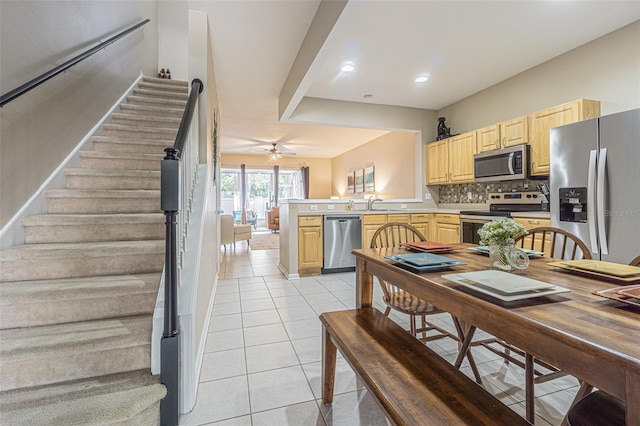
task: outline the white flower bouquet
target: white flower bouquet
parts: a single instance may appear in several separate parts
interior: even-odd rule
[[[481,239],[480,244],[484,245],[488,245],[492,243],[497,244],[504,244],[521,236],[527,234],[526,228],[522,225],[510,218],[500,218],[484,224],[481,229],[478,230],[478,234]]]

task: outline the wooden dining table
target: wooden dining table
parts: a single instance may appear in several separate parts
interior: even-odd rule
[[[532,298],[514,302],[503,302],[443,278],[443,274],[470,272],[489,269],[489,257],[470,250],[467,244],[443,256],[466,263],[448,269],[418,273],[400,266],[384,256],[411,253],[401,248],[359,249],[353,250],[356,260],[356,307],[372,306],[374,276],[385,280],[433,304],[461,321],[480,329],[523,350],[528,356],[543,360],[578,379],[626,402],[626,425],[640,425],[640,309],[593,294],[597,291],[620,286],[618,282],[571,272],[549,265],[552,259],[540,257],[531,257],[530,266],[517,274],[569,289],[569,292]],[[534,423],[534,405],[527,402],[526,419]],[[526,383],[527,401],[533,401],[533,383]]]

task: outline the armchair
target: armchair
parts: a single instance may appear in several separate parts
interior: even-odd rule
[[[267,225],[268,229],[272,230],[272,232],[275,232],[279,230],[279,206],[275,206],[271,208],[273,209],[267,211]]]
[[[233,215],[221,215],[221,228],[220,233],[221,243],[227,250],[225,245],[233,243],[235,248],[235,241],[247,240],[248,245],[252,234],[250,224],[235,224]]]

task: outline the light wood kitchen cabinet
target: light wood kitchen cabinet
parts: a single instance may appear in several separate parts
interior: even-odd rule
[[[392,214],[388,214],[387,217],[386,223],[391,222],[409,223],[409,214],[399,214],[396,213]]]
[[[449,165],[448,142],[446,139],[438,142],[429,143],[426,147],[426,166],[427,184],[439,184],[448,183],[449,175]]]
[[[426,173],[428,185],[437,184],[460,183],[473,181],[474,169],[473,156],[476,152],[476,132],[474,131],[450,137],[445,140],[434,142],[427,145],[426,152]]]
[[[530,174],[534,176],[544,175],[549,175],[550,167],[549,130],[554,127],[576,122],[597,117],[600,115],[600,102],[591,100],[581,99],[533,113],[529,117],[530,155]]]
[[[476,131],[477,145],[477,151],[482,152],[494,150],[516,145],[528,143],[529,139],[528,116],[522,116],[498,124],[485,127]]]
[[[550,219],[530,217],[513,217],[514,221],[524,226],[527,230],[540,227],[548,227],[552,225]],[[541,235],[537,235],[534,242],[533,246],[533,250],[542,251],[542,242]],[[525,238],[525,248],[531,248],[531,236]],[[545,247],[550,247],[551,242],[550,240],[550,236],[547,236],[546,239]]]
[[[447,214],[437,213],[433,215],[431,234],[431,240],[437,242],[451,244],[458,244],[461,242],[460,227],[460,218],[458,214]]]
[[[503,148],[522,144],[529,143],[529,120],[528,116],[524,116],[503,122],[499,124],[500,134],[500,147]]]
[[[474,178],[474,161],[473,157],[476,152],[476,132],[468,132],[463,134],[451,137],[449,141],[449,171],[451,183],[472,182]]]
[[[499,125],[492,125],[483,128],[476,131],[477,145],[477,152],[483,152],[493,150],[500,148],[501,144],[500,135],[500,130]]]
[[[319,273],[323,265],[323,241],[322,216],[298,216],[298,268],[300,273]]]
[[[428,242],[430,239],[430,225],[432,214],[426,213],[415,213],[410,215],[410,224],[416,228],[422,234]]]
[[[369,248],[370,246],[373,235],[379,227],[387,223],[387,215],[383,214],[371,214],[367,215],[362,215],[362,248]]]

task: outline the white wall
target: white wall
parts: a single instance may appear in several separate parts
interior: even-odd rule
[[[605,115],[640,107],[640,20],[584,45],[447,107],[439,111],[439,116],[445,116],[452,133],[461,133],[479,128],[580,98],[592,99],[601,101],[601,114]]]
[[[157,66],[158,70],[163,69],[170,69],[172,79],[187,81],[189,76],[188,69],[188,56],[189,42],[188,23],[189,19],[188,6],[186,1],[165,0],[158,0],[158,62]]]
[[[0,109],[0,228],[11,219],[139,75],[141,71],[152,76],[157,72],[157,42],[156,1],[43,1],[29,0],[11,1],[1,0],[0,5],[0,91],[4,94],[137,23],[149,17],[151,22],[63,73],[46,82]]]

